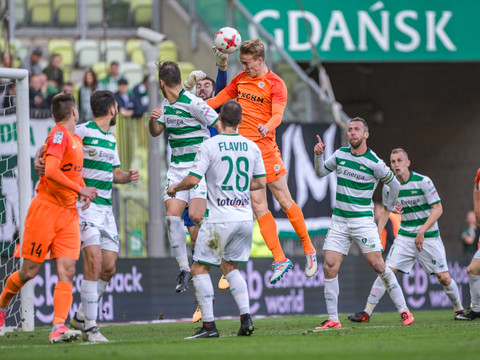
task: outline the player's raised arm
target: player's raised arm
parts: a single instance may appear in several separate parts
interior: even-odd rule
[[[161,108],[156,108],[151,111],[150,116],[149,123],[148,125],[150,134],[154,137],[159,136],[163,131],[165,127],[164,125],[158,122],[158,119],[162,116],[162,112]]]
[[[230,100],[234,99],[234,97],[230,96],[227,92],[225,88],[224,90],[220,91],[216,96],[206,100],[207,104],[214,109],[218,108],[226,102]]]
[[[325,150],[326,146],[319,135],[316,135],[318,143],[314,146],[314,150],[315,158],[314,157],[315,171],[317,176],[320,177],[326,176],[332,172],[326,165],[324,161],[323,154]]]

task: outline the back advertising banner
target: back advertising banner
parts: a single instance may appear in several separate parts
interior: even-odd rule
[[[324,157],[326,159],[341,147],[341,130],[337,125],[305,124],[281,124],[276,130],[276,140],[282,155],[282,160],[287,171],[286,178],[291,195],[303,212],[310,236],[325,234],[328,229],[335,203],[336,183],[336,174],[334,173],[322,178],[318,178],[315,173],[314,160],[314,147],[317,143],[316,135],[319,135],[326,146]],[[267,191],[268,205],[276,221],[280,238],[298,238],[286,214],[281,208],[279,204],[273,197],[270,191]]]
[[[178,274],[178,267],[174,259],[120,259],[117,263],[117,272],[109,284],[99,304],[100,309],[98,319],[100,323],[159,320],[159,319],[190,319],[196,307],[192,282],[186,292],[179,294],[175,292],[175,279]],[[295,266],[275,286],[268,283],[273,271],[270,269],[271,259],[257,258],[239,266],[248,286],[252,315],[318,315],[327,313],[324,298],[324,277],[320,266],[316,275],[310,278],[304,276],[304,257],[291,258]],[[368,294],[376,276],[362,256],[345,257],[339,276],[340,291],[339,302],[339,312],[347,314],[363,310]],[[399,283],[403,290],[410,310],[450,309],[453,317],[453,308],[443,289],[434,276],[428,276],[420,266],[416,265],[409,274],[397,274]],[[53,318],[53,293],[57,278],[54,264],[48,260],[42,267],[38,276],[32,280],[34,284],[35,326],[51,325]],[[220,269],[212,267],[211,278],[214,286],[215,298],[214,310],[215,316],[239,316],[238,310],[229,291],[218,289],[217,284],[221,276]],[[466,268],[472,258],[466,256],[455,256],[448,259],[449,271],[459,286],[464,306],[468,307],[470,300],[468,280]],[[70,315],[71,317],[80,305],[80,285],[83,277],[81,262],[79,260],[73,288],[74,299]],[[375,311],[397,311],[386,293]]]

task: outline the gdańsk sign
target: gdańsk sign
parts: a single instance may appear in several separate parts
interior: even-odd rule
[[[255,21],[261,24],[293,58],[300,61],[312,59],[312,45],[318,51],[320,59],[330,61],[476,61],[480,59],[480,28],[478,18],[480,11],[480,1],[474,0],[385,0],[381,1],[363,0],[345,0],[335,1],[317,0],[289,1],[267,0],[243,0],[242,2],[254,16]],[[239,27],[248,33],[248,38],[258,37],[256,29],[250,24],[247,29]],[[299,2],[304,6],[299,9]]]

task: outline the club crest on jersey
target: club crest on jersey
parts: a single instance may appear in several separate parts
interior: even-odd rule
[[[88,154],[90,157],[94,157],[98,154],[97,153],[96,149],[92,148],[88,150]]]
[[[265,83],[263,82],[259,82],[258,85],[259,88],[263,88],[265,85]]]
[[[279,171],[280,169],[280,165],[279,164],[275,164],[274,167],[274,171]]]
[[[54,134],[53,143],[57,144],[61,144],[63,139],[63,134],[65,133],[61,132],[57,132]]]

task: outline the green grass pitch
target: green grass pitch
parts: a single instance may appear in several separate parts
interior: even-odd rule
[[[278,318],[254,318],[256,329],[255,334],[250,337],[235,337],[239,326],[239,320],[217,320],[217,326],[221,338],[207,339],[184,340],[184,337],[191,336],[199,325],[190,323],[171,323],[108,325],[100,327],[102,332],[109,339],[111,343],[91,344],[80,340],[73,343],[48,344],[49,328],[40,328],[32,333],[8,333],[0,339],[0,359],[34,359],[130,359],[187,359],[191,360],[204,359],[278,359],[282,360],[319,359],[353,359],[358,360],[369,359],[400,359],[404,360],[421,359],[478,359],[480,355],[480,319],[472,322],[463,322],[453,321],[453,311],[438,311],[420,312],[414,312],[415,323],[408,327],[402,325],[399,315],[395,313],[374,314],[369,323],[356,324],[347,320],[347,315],[341,315],[342,328],[316,332],[311,331],[327,317],[309,316],[301,316]]]

